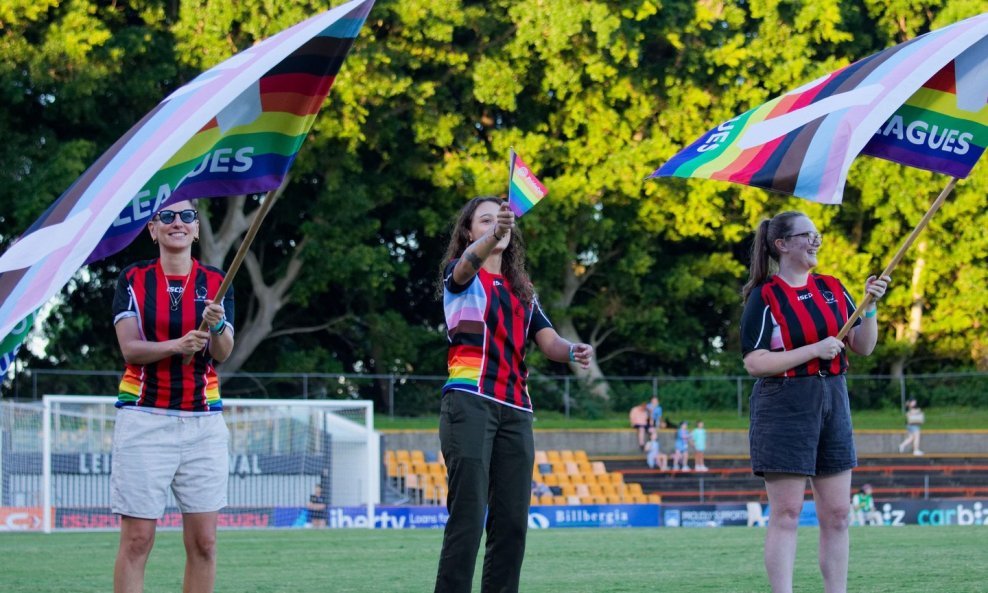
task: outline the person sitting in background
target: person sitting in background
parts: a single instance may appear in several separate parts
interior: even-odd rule
[[[680,424],[676,434],[675,445],[675,450],[673,456],[673,470],[691,471],[688,464],[689,450],[689,445],[691,438],[687,421],[682,421]]]
[[[544,483],[532,479],[531,488],[531,494],[536,497],[540,497],[544,495],[554,495],[550,487]]]
[[[632,428],[636,430],[639,449],[645,451],[646,435],[649,428],[649,414],[646,403],[642,403],[631,408],[629,415],[629,420]]]
[[[654,469],[657,465],[660,470],[664,471],[668,469],[668,456],[661,452],[657,434],[653,432],[649,441],[646,446],[646,461],[649,468]]]
[[[662,426],[663,409],[661,405],[658,397],[653,396],[647,406],[649,414],[649,429],[651,434],[655,435]]]
[[[858,525],[884,525],[884,520],[881,513],[876,509],[872,494],[872,488],[870,484],[864,484],[858,493],[854,494],[852,498],[852,519]]]

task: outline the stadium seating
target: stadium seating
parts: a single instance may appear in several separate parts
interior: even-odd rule
[[[532,504],[547,505],[590,504],[653,504],[661,501],[661,496],[655,493],[645,493],[640,483],[626,484],[622,473],[608,471],[604,463],[598,460],[591,461],[584,450],[536,450],[532,479],[553,488],[553,495],[532,496]],[[447,493],[446,478],[446,467],[441,455],[423,451],[398,449],[384,451],[383,460],[390,485],[401,493],[405,500],[414,504],[426,504],[445,505]]]
[[[876,500],[911,498],[976,498],[988,496],[988,454],[945,454],[935,455],[929,454],[920,458],[909,455],[859,455],[859,466],[852,472],[852,482],[854,489],[866,482],[872,485]],[[646,495],[659,494],[664,501],[681,503],[766,501],[764,481],[751,473],[750,462],[746,456],[707,456],[707,465],[711,470],[703,472],[662,471],[648,468],[639,456],[615,456],[607,458],[605,462],[610,474],[623,476],[626,482],[639,484]],[[807,487],[806,498],[811,498],[813,492]]]

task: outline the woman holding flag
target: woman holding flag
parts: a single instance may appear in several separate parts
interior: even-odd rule
[[[849,549],[848,526],[851,492],[851,469],[857,465],[845,376],[848,364],[845,346],[860,355],[870,355],[877,342],[877,310],[873,304],[850,330],[844,343],[835,337],[855,309],[854,301],[838,279],[812,273],[823,238],[809,218],[800,212],[785,212],[759,224],[752,248],[750,278],[743,291],[745,306],[741,326],[745,369],[757,379],[750,400],[750,455],[754,474],[764,477],[770,510],[765,546],[765,564],[773,593],[791,593],[798,525],[808,476],[811,482],[820,528],[819,561],[826,593],[846,593]],[[877,302],[885,293],[891,278],[870,276],[865,282],[865,290]],[[778,267],[774,274],[769,267],[773,262]]]
[[[449,520],[446,524],[435,589],[436,593],[466,593],[470,592],[479,545],[486,521],[487,540],[482,585],[483,591],[517,592],[525,547],[534,455],[531,399],[527,389],[526,340],[532,339],[549,359],[588,367],[594,351],[589,344],[568,342],[557,334],[540,305],[525,268],[524,245],[515,227],[515,215],[509,205],[494,197],[478,197],[468,202],[457,214],[441,269],[440,283],[450,344],[448,356],[449,378],[443,389],[440,418],[441,449],[447,464]]]
[[[186,560],[184,592],[213,592],[216,569],[216,533],[219,510],[226,505],[228,470],[228,431],[221,414],[222,406],[214,363],[227,359],[233,348],[233,294],[228,290],[221,305],[206,298],[216,294],[224,274],[219,270],[199,263],[190,254],[199,233],[198,213],[192,202],[182,201],[156,213],[147,226],[153,241],[159,245],[159,258],[134,264],[121,271],[113,304],[115,331],[125,362],[125,371],[120,384],[112,452],[111,501],[112,511],[121,516],[120,544],[114,570],[114,593],[142,592],[145,566],[155,540],[156,520],[164,514],[170,488],[182,514]],[[208,325],[208,331],[197,331],[201,319]],[[191,364],[183,364],[183,356],[192,356]]]

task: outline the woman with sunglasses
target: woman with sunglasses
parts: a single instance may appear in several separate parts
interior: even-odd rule
[[[750,451],[753,473],[764,478],[771,513],[766,534],[764,558],[772,593],[791,593],[798,525],[808,477],[811,484],[820,526],[819,561],[826,593],[846,593],[849,548],[848,527],[851,493],[851,469],[857,465],[845,376],[848,364],[845,346],[861,356],[872,353],[878,338],[876,302],[885,294],[890,278],[867,278],[864,289],[875,299],[842,342],[835,337],[856,308],[852,297],[837,278],[812,273],[823,238],[810,219],[800,212],[785,212],[759,224],[752,247],[750,277],[743,291],[745,306],[741,322],[742,345],[745,369],[757,379],[750,398]]]
[[[227,359],[234,345],[232,287],[220,303],[212,301],[223,278],[222,271],[195,261],[190,252],[199,234],[198,216],[193,203],[184,200],[158,212],[147,225],[151,238],[159,247],[159,258],[132,264],[120,273],[113,305],[115,330],[126,368],[119,387],[111,480],[111,506],[121,519],[120,544],[114,570],[114,593],[142,592],[145,566],[154,542],[156,522],[164,513],[169,488],[182,514],[186,560],[184,592],[212,592],[216,569],[216,534],[218,511],[226,505],[228,469],[228,431],[223,419],[218,379],[214,364]],[[208,325],[208,331],[197,330],[202,320]],[[191,364],[182,364],[186,355],[192,355]]]

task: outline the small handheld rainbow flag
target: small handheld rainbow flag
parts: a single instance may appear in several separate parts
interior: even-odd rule
[[[547,191],[543,184],[539,181],[516,153],[511,149],[511,156],[508,197],[509,205],[516,217],[521,217],[546,196]]]

